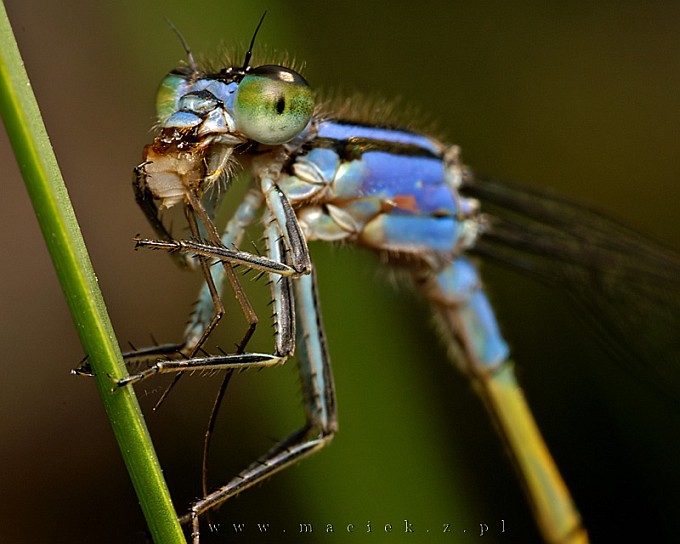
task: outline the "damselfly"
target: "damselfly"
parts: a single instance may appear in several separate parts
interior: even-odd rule
[[[473,379],[496,419],[519,464],[545,538],[552,542],[585,540],[578,516],[525,407],[521,393],[515,385],[506,344],[499,334],[474,265],[464,254],[475,249],[519,266],[567,279],[590,273],[601,282],[604,306],[625,285],[643,277],[642,292],[664,314],[666,300],[655,288],[662,282],[677,294],[677,262],[666,252],[646,249],[632,233],[552,199],[477,181],[460,161],[457,148],[389,123],[373,124],[351,118],[351,112],[314,110],[306,82],[290,68],[262,64],[253,68],[247,60],[213,72],[205,72],[193,63],[168,75],[160,91],[158,104],[161,131],[136,173],[136,195],[162,240],[139,240],[138,244],[198,257],[209,285],[201,294],[201,303],[182,346],[190,357],[183,360],[163,361],[123,382],[133,383],[155,373],[212,368],[242,368],[277,365],[294,353],[295,317],[298,329],[298,348],[309,424],[221,489],[195,504],[190,515],[198,539],[198,516],[227,498],[322,445],[335,431],[334,396],[306,240],[344,241],[377,250],[389,264],[406,271],[436,308],[463,371]],[[213,304],[220,306],[219,280],[226,271],[232,286],[240,292],[232,264],[271,273],[277,320],[277,342],[272,354],[239,354],[194,358],[215,323]],[[219,198],[226,195],[234,163],[251,170],[256,181],[221,238],[212,224]],[[156,201],[164,208],[184,203],[193,239],[175,240],[160,221]],[[268,243],[268,256],[239,251],[243,233],[250,224],[261,219]],[[506,221],[479,213],[478,198],[515,213]],[[657,260],[668,265],[651,283],[647,264]],[[559,255],[565,265],[558,267],[532,257],[537,254]],[[674,348],[672,335],[650,340]],[[587,228],[585,234],[571,229],[574,218]],[[635,250],[637,259],[610,259]],[[227,264],[212,267],[212,281],[209,267],[215,260]],[[501,253],[510,245],[516,252]]]

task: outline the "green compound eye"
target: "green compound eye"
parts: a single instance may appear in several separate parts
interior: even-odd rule
[[[244,76],[239,85],[234,102],[234,110],[237,127],[248,137],[260,143],[271,145],[278,145],[289,141],[299,134],[306,126],[311,118],[314,110],[314,102],[311,90],[302,76],[291,70],[280,66],[266,65],[254,69]]]
[[[176,112],[178,100],[184,93],[187,81],[185,77],[176,73],[170,72],[163,80],[157,92],[156,99],[156,109],[159,120],[163,122],[169,118],[172,114]]]

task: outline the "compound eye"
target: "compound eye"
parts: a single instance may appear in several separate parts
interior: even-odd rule
[[[286,143],[298,135],[308,125],[314,110],[314,101],[310,87],[301,75],[287,68],[273,65],[265,65],[256,68],[247,73],[239,83],[234,102],[234,112],[237,128],[249,138],[263,144],[274,145]]]
[[[175,72],[171,72],[163,79],[156,95],[156,109],[159,121],[162,123],[177,111],[179,99],[186,93],[187,83],[187,78]]]

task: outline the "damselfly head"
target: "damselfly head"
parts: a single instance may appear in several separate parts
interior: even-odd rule
[[[252,38],[242,66],[227,66],[214,73],[202,73],[197,67],[186,42],[173,26],[187,53],[189,66],[171,71],[161,83],[156,100],[157,111],[160,127],[174,132],[173,140],[177,141],[177,133],[189,143],[210,138],[222,144],[235,144],[251,141],[267,145],[278,145],[286,143],[300,134],[310,122],[315,108],[314,98],[307,82],[299,73],[285,66],[270,64],[254,67],[250,66],[255,39],[265,17],[266,11],[260,20]]]

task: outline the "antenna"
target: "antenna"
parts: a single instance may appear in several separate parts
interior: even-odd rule
[[[166,23],[179,39],[181,44],[184,49],[187,56],[188,63],[193,72],[197,72],[197,67],[192,53],[188,44],[180,32],[170,20],[166,18]]]
[[[252,51],[256,37],[261,26],[268,11],[265,10],[255,30],[250,43],[249,48],[245,56],[244,62],[242,68],[243,72],[248,69],[250,60],[252,56]]]

